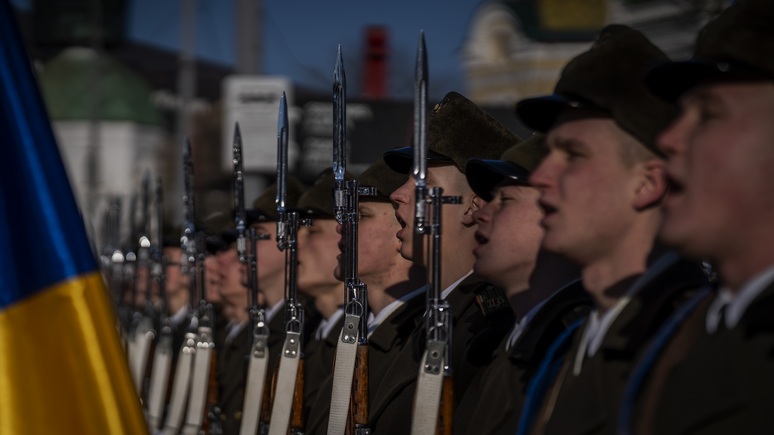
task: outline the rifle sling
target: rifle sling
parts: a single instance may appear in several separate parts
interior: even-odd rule
[[[148,401],[148,410],[149,422],[153,430],[158,429],[163,413],[172,359],[172,336],[168,333],[162,333],[154,356],[154,360],[151,373],[150,386]]]
[[[177,435],[182,422],[184,408],[188,397],[193,360],[194,354],[196,353],[195,342],[196,339],[195,334],[188,332],[185,336],[185,341],[180,351],[178,358],[173,383],[172,392],[170,403],[164,430],[164,435]]]
[[[441,397],[444,374],[444,357],[446,342],[439,340],[429,340],[419,370],[412,417],[412,435],[435,434]]]
[[[190,395],[185,422],[182,432],[185,435],[197,435],[204,419],[211,359],[212,351],[214,346],[211,340],[211,329],[207,327],[199,327],[199,338],[196,343],[197,349],[194,358]]]
[[[240,430],[240,435],[255,435],[257,431],[264,392],[266,375],[268,363],[268,333],[255,333],[253,336],[253,344],[250,355],[247,379],[247,385],[244,399],[242,416]]]
[[[292,408],[293,400],[297,377],[301,351],[300,346],[300,332],[287,331],[285,341],[284,341],[277,380],[275,399],[273,404],[269,430],[269,435],[287,435]]]
[[[341,330],[336,350],[329,420],[327,434],[332,435],[344,435],[348,416],[356,358],[356,354],[361,316],[353,314],[346,314],[344,324]]]

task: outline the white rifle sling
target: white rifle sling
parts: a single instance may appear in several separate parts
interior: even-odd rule
[[[258,332],[258,325],[253,337],[253,344],[250,355],[247,379],[247,388],[245,393],[240,430],[240,435],[255,435],[257,431],[263,395],[268,364],[268,330]]]
[[[335,362],[328,428],[328,435],[343,435],[345,432],[352,389],[352,383],[355,366],[360,316],[352,314],[347,314],[340,335],[336,350]]]
[[[196,350],[196,335],[190,332],[185,334],[185,342],[179,353],[173,383],[169,407],[164,430],[164,435],[177,435],[182,422],[183,414],[188,397],[193,360]]]
[[[443,379],[444,355],[446,342],[441,340],[430,340],[423,356],[419,371],[412,418],[412,435],[436,434],[437,419],[442,391]]]
[[[151,343],[155,337],[155,333],[153,330],[153,321],[148,317],[143,317],[136,330],[134,339],[135,347],[135,385],[139,393],[142,393],[143,382],[145,377],[145,372],[147,368],[148,356],[150,351]]]
[[[185,422],[182,432],[185,435],[197,435],[204,419],[211,360],[212,352],[214,345],[212,341],[212,330],[208,327],[199,327],[199,341],[197,341],[197,350],[194,358],[193,371],[191,378],[191,387],[190,398],[187,410]]]
[[[156,348],[153,362],[150,381],[150,387],[148,397],[148,409],[149,423],[154,430],[158,428],[163,414],[165,401],[166,392],[172,361],[172,338],[171,333],[162,333]]]
[[[300,333],[288,331],[283,346],[279,369],[277,377],[277,383],[274,404],[273,402],[269,431],[269,435],[287,435],[289,424],[300,359]]]

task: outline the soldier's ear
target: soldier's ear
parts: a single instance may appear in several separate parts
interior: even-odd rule
[[[654,159],[642,163],[642,172],[637,184],[633,202],[633,207],[639,211],[660,205],[668,190],[668,184],[664,164],[661,160]]]
[[[463,216],[463,224],[466,226],[471,226],[475,224],[475,221],[473,217],[474,212],[482,208],[486,203],[483,199],[474,193],[471,193],[469,200],[465,203],[466,207],[465,212]]]

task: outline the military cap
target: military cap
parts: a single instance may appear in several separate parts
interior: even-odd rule
[[[476,195],[487,201],[492,200],[492,192],[497,185],[507,178],[518,184],[529,185],[528,179],[531,173],[548,153],[543,134],[536,134],[525,141],[506,150],[498,160],[472,159],[468,161],[466,176],[469,184]]]
[[[304,216],[321,219],[334,219],[334,196],[335,178],[331,167],[322,171],[312,186],[303,193],[299,198],[296,207]],[[353,175],[348,172],[344,174],[346,180],[354,180]]]
[[[646,77],[646,84],[656,94],[669,101],[673,101],[690,88],[702,82],[725,81],[774,80],[774,11],[774,2],[770,0],[740,0],[731,6],[702,29],[697,38],[694,55],[691,60],[666,63],[653,68]]]
[[[602,30],[597,40],[589,50],[573,58],[564,68],[552,95],[525,99],[516,104],[516,113],[529,128],[544,133],[550,129],[563,111],[570,108],[593,109],[607,113],[619,127],[630,134],[651,150],[659,153],[654,143],[658,134],[676,115],[676,108],[652,94],[642,81],[644,75],[652,66],[668,61],[666,55],[648,40],[643,34],[624,25],[609,25]]]
[[[428,163],[453,163],[461,172],[465,173],[467,160],[475,157],[496,159],[504,150],[521,141],[516,135],[474,103],[458,93],[450,92],[435,107],[428,120],[428,150],[427,157]],[[411,172],[413,164],[413,145],[386,151],[383,157],[389,167],[395,171],[405,174]]]
[[[264,192],[253,201],[252,208],[246,210],[247,225],[250,225],[257,222],[277,221],[277,207],[276,203],[277,183],[275,182],[268,187]],[[301,181],[294,177],[288,176],[286,180],[286,202],[285,204],[287,208],[293,208],[306,188]]]
[[[366,186],[376,188],[376,195],[372,196],[361,196],[360,201],[390,201],[390,194],[396,190],[408,180],[407,174],[397,172],[391,169],[384,160],[380,159],[364,171],[358,178],[359,186]]]
[[[216,254],[220,252],[228,249],[230,245],[236,241],[238,236],[233,217],[228,213],[217,211],[207,216],[199,227],[206,235],[205,241],[207,251],[212,254]]]

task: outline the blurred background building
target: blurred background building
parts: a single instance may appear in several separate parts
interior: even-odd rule
[[[366,16],[350,2],[333,0],[317,11],[275,0],[179,0],[173,3],[138,0],[14,0],[18,18],[34,62],[68,174],[85,217],[95,234],[110,200],[119,199],[127,205],[146,171],[163,180],[166,214],[171,222],[181,219],[181,153],[183,137],[189,137],[193,145],[198,220],[205,221],[212,214],[231,212],[231,137],[235,121],[239,121],[245,142],[246,196],[249,203],[274,177],[276,158],[276,110],[280,93],[287,92],[291,103],[291,166],[295,174],[308,181],[331,163],[332,102],[331,90],[336,38],[343,39],[348,85],[348,114],[349,169],[357,173],[381,156],[384,150],[409,143],[412,132],[414,53],[419,28],[425,29],[430,57],[431,104],[453,89],[462,92],[523,137],[530,134],[513,116],[513,103],[528,96],[550,93],[565,62],[585,49],[607,23],[624,23],[642,31],[672,58],[688,57],[698,29],[730,2],[726,0],[486,0],[460,7],[454,2],[390,2],[393,15],[384,13],[384,22]],[[155,23],[158,39],[135,36],[146,20]],[[201,56],[202,41],[217,42],[222,54]],[[437,61],[431,55],[438,46],[444,57]],[[321,30],[309,23],[329,26],[330,31]]]

